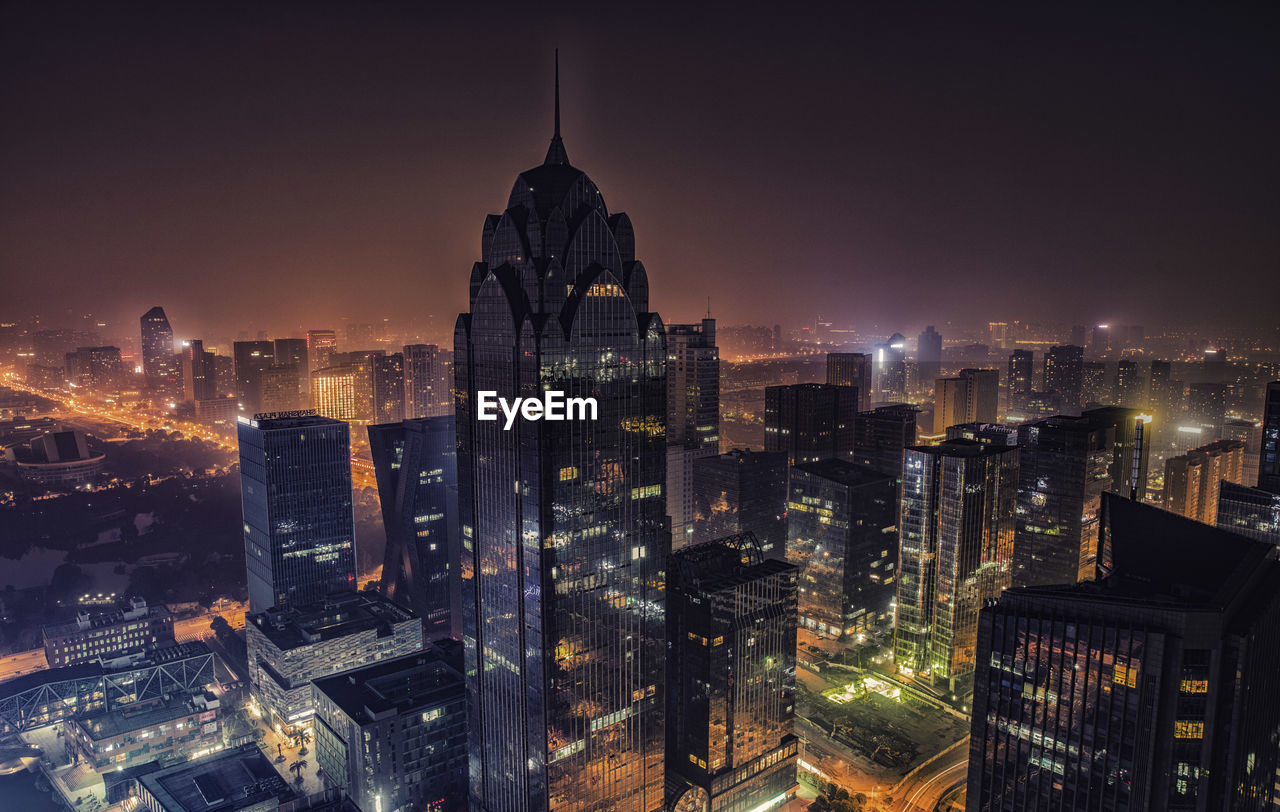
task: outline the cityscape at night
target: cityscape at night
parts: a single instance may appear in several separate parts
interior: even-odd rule
[[[831,4],[770,11],[741,4],[532,5],[343,0],[156,4],[68,2],[0,4],[0,176],[0,810],[51,812],[761,812],[1280,811],[1280,30],[1280,8],[1265,5]]]

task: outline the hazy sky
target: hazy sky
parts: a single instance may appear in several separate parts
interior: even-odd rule
[[[0,319],[81,309],[132,322],[152,304],[164,305],[179,336],[333,326],[340,317],[418,319],[429,313],[447,327],[461,309],[485,214],[502,210],[517,172],[541,162],[551,130],[552,48],[561,48],[564,136],[570,158],[600,185],[610,208],[630,213],[657,307],[667,321],[694,319],[710,294],[716,315],[727,322],[801,324],[820,312],[863,328],[1027,318],[1075,322],[1276,324],[1280,293],[1280,19],[1274,7],[1131,12],[1073,3],[925,7],[893,3],[841,4],[783,17],[743,12],[750,4],[697,4],[447,3],[58,4],[31,1],[0,6]]]

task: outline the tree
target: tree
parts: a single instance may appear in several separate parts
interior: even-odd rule
[[[308,762],[304,759],[295,761],[290,765],[289,770],[295,773],[295,783],[301,784],[303,780],[301,773],[307,768]]]
[[[866,797],[860,794],[856,797],[851,797],[847,791],[837,785],[829,784],[821,795],[809,807],[809,812],[863,812],[863,805]]]

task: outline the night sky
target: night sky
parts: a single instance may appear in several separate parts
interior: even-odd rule
[[[340,326],[339,319],[421,321],[429,313],[446,330],[461,309],[485,214],[502,211],[516,173],[541,162],[552,128],[552,48],[561,48],[563,132],[570,159],[600,185],[611,209],[630,213],[658,309],[668,322],[698,318],[710,294],[714,313],[726,323],[809,324],[817,313],[870,332],[1013,318],[1162,325],[1275,324],[1280,293],[1280,23],[1275,6],[1125,12],[1073,3],[954,9],[881,3],[778,17],[744,11],[750,4],[650,7],[646,4],[474,3],[55,4],[32,1],[0,9],[0,320],[86,311],[133,324],[151,304],[164,305],[179,336]]]

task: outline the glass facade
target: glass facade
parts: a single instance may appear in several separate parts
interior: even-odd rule
[[[896,666],[905,674],[947,684],[952,692],[967,691],[973,671],[979,608],[1009,587],[1011,580],[1019,459],[1019,448],[984,445],[968,440],[948,440],[937,446],[911,448],[905,453],[899,530],[900,540],[895,647]]]
[[[241,418],[238,427],[243,522],[251,613],[321,601],[331,591],[356,588],[356,569],[349,424],[303,412],[282,415],[264,415],[259,419]]]
[[[648,285],[643,265],[634,258],[634,233],[626,214],[610,214],[598,189],[585,174],[571,166],[557,131],[544,164],[519,175],[504,213],[485,220],[482,259],[472,268],[469,311],[457,319],[455,354],[465,657],[471,740],[469,766],[473,809],[495,811],[594,809],[649,812],[663,808],[665,560],[671,542],[665,502],[667,391],[665,330],[660,318],[648,311]],[[518,421],[507,431],[502,421],[477,421],[476,392],[487,390],[506,398],[536,396],[546,389],[597,401],[595,420]]]
[[[793,465],[829,459],[852,460],[854,452],[854,433],[860,393],[856,387],[824,384],[797,384],[767,387],[765,394],[765,451],[787,452],[789,464]]]

